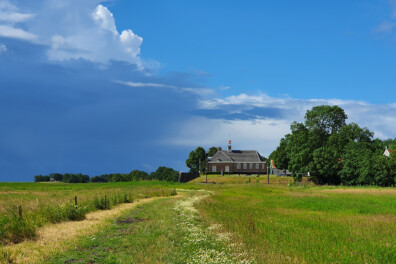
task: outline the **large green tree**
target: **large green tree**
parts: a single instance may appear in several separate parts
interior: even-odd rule
[[[293,122],[291,126],[291,131],[292,133],[286,136],[288,143],[286,149],[289,160],[288,164],[288,168],[292,173],[294,177],[298,176],[298,180],[300,179],[302,174],[306,173],[309,164],[312,159],[312,151],[313,151],[310,147],[309,135],[310,135],[309,131],[305,125],[301,123]]]
[[[342,168],[339,172],[340,177],[342,182],[347,185],[366,185],[374,183],[373,169],[371,160],[373,153],[369,143],[363,142],[359,142],[351,141],[345,146],[345,150],[342,164]]]
[[[196,172],[200,171],[203,172],[205,171],[207,155],[205,149],[201,147],[197,147],[195,150],[190,152],[189,155],[188,159],[186,161],[186,165],[189,169],[190,167],[190,172]],[[200,168],[199,166],[200,164]]]
[[[212,146],[214,147],[209,148],[207,155],[208,157],[212,157],[217,153],[218,149],[219,148]]]
[[[346,124],[347,115],[345,113],[343,109],[338,106],[321,105],[314,107],[306,112],[305,119],[305,124],[308,129],[317,133],[322,136],[332,135],[331,134],[337,131]]]
[[[387,157],[381,154],[378,154],[374,156],[373,161],[373,175],[375,184],[381,186],[392,186],[395,184],[396,174],[396,160],[393,154],[391,157]]]
[[[341,169],[341,165],[342,159],[339,158],[336,150],[330,147],[322,147],[317,149],[313,153],[313,160],[310,164],[309,169],[310,173],[312,176],[312,180],[317,184],[330,184],[335,185],[340,184],[340,178],[338,174],[339,170]]]
[[[289,156],[287,152],[287,145],[288,143],[287,138],[291,137],[289,133],[288,135],[280,140],[280,143],[276,150],[272,152],[270,156],[269,155],[269,159],[274,161],[274,164],[277,169],[285,170],[288,169],[289,160]]]

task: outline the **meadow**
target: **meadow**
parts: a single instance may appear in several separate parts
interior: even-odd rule
[[[302,185],[298,186],[281,184],[285,177],[271,177],[273,184],[269,185],[255,182],[252,177],[250,183],[239,183],[246,180],[233,177],[218,179],[221,184],[221,191],[215,191],[214,194],[197,205],[198,210],[208,224],[220,224],[224,230],[235,235],[235,239],[250,248],[250,253],[257,263],[396,263],[396,188],[360,187],[346,187],[316,186]],[[218,189],[217,184],[213,184],[212,190]],[[224,182],[233,182],[225,185]]]
[[[0,244],[18,243],[27,239],[34,239],[36,235],[36,229],[47,224],[52,224],[67,221],[76,221],[85,219],[85,215],[91,211],[109,209],[118,204],[125,203],[130,203],[139,198],[145,198],[163,196],[169,196],[173,194],[173,190],[165,187],[164,183],[156,182],[134,182],[132,183],[121,183],[101,184],[97,183],[85,184],[45,183],[0,183]]]
[[[116,201],[124,202],[125,197],[131,197],[130,203],[146,197],[164,196],[162,198],[122,211],[121,215],[106,221],[100,229],[89,235],[82,235],[69,242],[70,246],[44,258],[47,263],[263,263],[396,263],[396,188],[315,186],[306,179],[300,184],[294,184],[289,177],[281,177],[271,176],[269,185],[266,176],[209,176],[207,185],[205,175],[187,184],[150,181],[146,182],[99,184],[56,184],[50,183],[30,184],[0,183],[0,199],[2,206],[14,208],[19,204],[24,205],[24,214],[35,216],[45,215],[41,208],[51,207],[55,204],[73,204],[73,198],[77,195],[80,203],[93,211],[98,209],[94,204],[94,200],[106,194],[112,201],[111,208],[117,208]],[[41,226],[53,225],[47,218],[42,216]],[[7,244],[7,252],[16,252],[11,244]],[[173,196],[176,187],[178,195]]]

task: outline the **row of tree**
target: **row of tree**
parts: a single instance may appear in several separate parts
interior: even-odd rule
[[[34,176],[34,182],[46,182],[55,181],[69,183],[86,183],[90,182],[95,183],[118,182],[127,182],[145,180],[150,180],[169,181],[174,182],[178,181],[179,174],[180,173],[171,168],[165,167],[160,166],[156,171],[149,174],[147,172],[138,170],[134,170],[129,173],[123,174],[124,173],[104,174],[96,176],[90,178],[88,175],[78,174],[73,174],[67,173],[63,174],[57,173],[52,173],[48,175],[38,175]]]
[[[346,124],[347,115],[341,107],[325,105],[314,107],[306,113],[304,123],[292,122],[291,127],[291,132],[281,139],[278,148],[270,154],[270,159],[274,160],[275,166],[280,169],[288,169],[297,180],[309,172],[313,181],[318,184],[370,185],[391,186],[395,185],[396,167],[396,157],[387,157],[383,155],[385,148],[396,149],[396,139],[382,140],[373,138],[374,133],[366,128],[361,128],[356,123]]]
[[[84,175],[80,173],[79,174],[67,173],[63,174],[57,173],[52,173],[48,175],[38,175],[34,176],[34,182],[44,182],[55,181],[69,183],[86,183],[90,182],[90,179],[88,175]]]

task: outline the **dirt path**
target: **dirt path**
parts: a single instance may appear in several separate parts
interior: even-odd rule
[[[157,199],[169,198],[167,197],[155,197],[153,198],[142,199],[136,202],[128,204],[122,204],[110,210],[97,211],[87,214],[86,220],[73,222],[65,222],[46,226],[39,229],[37,239],[33,241],[26,241],[19,244],[6,246],[3,248],[3,252],[7,252],[16,263],[42,263],[44,259],[52,255],[72,248],[79,236],[86,236],[97,232],[102,226],[106,224],[107,220],[115,218],[120,215],[123,211],[134,208],[139,205],[149,203]],[[171,197],[179,197],[179,195]]]

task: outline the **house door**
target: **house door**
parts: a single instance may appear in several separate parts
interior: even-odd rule
[[[228,173],[229,173],[229,166],[225,166],[225,172]]]

